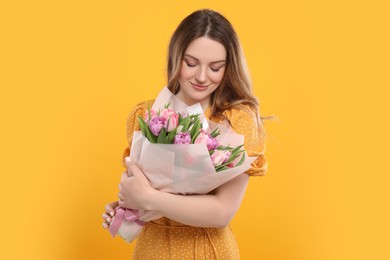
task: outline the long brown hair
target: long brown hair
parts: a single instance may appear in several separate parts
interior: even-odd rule
[[[200,37],[207,37],[220,43],[225,47],[227,55],[226,69],[222,80],[219,87],[211,94],[210,102],[211,110],[211,117],[220,118],[226,118],[223,114],[224,110],[234,109],[244,109],[253,115],[259,125],[262,120],[267,118],[260,117],[258,109],[259,103],[257,99],[253,94],[252,86],[246,65],[245,58],[236,33],[231,24],[226,18],[217,12],[209,9],[202,9],[192,13],[183,20],[179,25],[171,38],[168,50],[168,87],[172,93],[177,94],[180,88],[178,80],[180,75],[182,62],[185,51],[191,42]]]

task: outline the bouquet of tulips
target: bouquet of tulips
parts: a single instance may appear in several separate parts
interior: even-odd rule
[[[211,161],[213,162],[216,172],[217,172],[236,166],[240,166],[243,162],[245,158],[244,150],[242,149],[243,145],[233,148],[234,147],[220,145],[216,137],[220,134],[220,130],[216,127],[210,134],[202,128],[202,123],[200,119],[201,114],[188,115],[184,117],[180,114],[169,108],[169,104],[164,106],[164,110],[155,112],[149,108],[146,117],[146,121],[141,117],[138,118],[139,124],[141,129],[141,133],[148,139],[150,143],[169,144],[205,144],[209,152]],[[241,155],[241,159],[236,165],[232,164],[234,160]]]
[[[152,187],[161,191],[179,194],[206,194],[249,169],[255,158],[248,157],[243,147],[244,137],[235,133],[226,122],[218,124],[207,120],[204,116],[200,104],[189,106],[185,105],[165,87],[160,93],[153,105],[147,112],[145,118],[139,117],[138,120],[141,131],[135,131],[133,135],[130,158],[125,158],[136,162],[149,180]],[[117,207],[115,216],[109,230],[112,236],[119,235],[126,241],[130,242],[136,238],[141,231],[144,224],[149,221],[162,217],[163,216],[155,212],[129,209]]]

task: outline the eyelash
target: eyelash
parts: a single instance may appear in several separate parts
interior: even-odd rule
[[[193,68],[191,67],[195,67],[197,65],[195,64],[191,64],[186,61],[187,66]],[[212,71],[214,72],[218,72],[220,69],[221,68],[215,69],[211,68]]]
[[[195,67],[197,65],[195,64],[191,64],[187,62],[186,63],[188,67]]]

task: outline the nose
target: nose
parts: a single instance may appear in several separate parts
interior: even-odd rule
[[[196,79],[199,83],[203,83],[207,81],[207,79],[206,68],[202,68],[202,66],[197,73],[195,79],[196,77]]]

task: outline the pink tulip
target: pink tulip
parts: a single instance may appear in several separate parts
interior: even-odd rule
[[[158,116],[153,118],[152,118],[149,123],[149,128],[153,135],[157,136],[159,135],[161,130],[166,124],[166,119],[164,117]]]
[[[211,137],[209,133],[207,133],[203,128],[202,130],[201,128],[200,133],[197,138],[196,138],[194,142],[195,144],[204,143],[207,145],[208,150],[212,150],[216,149],[219,145],[218,141],[215,138]]]
[[[182,133],[178,133],[174,138],[174,144],[190,144],[191,142],[191,137],[189,132],[180,132]]]
[[[155,118],[157,115],[157,113],[153,110],[152,109],[150,110],[151,114],[151,119]],[[147,109],[146,112],[144,119],[145,122],[149,122],[149,114]]]
[[[210,156],[212,161],[215,166],[218,166],[224,163],[230,158],[231,154],[232,153],[228,150],[215,150],[213,154]]]
[[[164,117],[165,118],[167,123],[165,127],[168,132],[172,131],[174,129],[178,126],[179,116],[174,110],[167,108],[160,112],[160,116]]]

